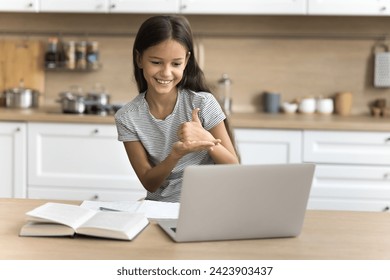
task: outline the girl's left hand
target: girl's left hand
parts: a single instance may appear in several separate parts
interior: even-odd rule
[[[183,156],[189,153],[203,150],[207,150],[214,149],[212,148],[221,142],[218,138],[217,140],[211,141],[183,141],[185,142],[179,141],[173,144],[173,151],[180,156]]]

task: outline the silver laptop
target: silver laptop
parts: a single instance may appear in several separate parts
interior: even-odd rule
[[[273,164],[271,165],[211,165],[191,166],[186,168],[184,173],[180,205],[179,216],[177,220],[157,220],[158,223],[174,241],[179,242],[228,240],[245,239],[294,237],[299,235],[302,228],[315,168],[315,164]]]

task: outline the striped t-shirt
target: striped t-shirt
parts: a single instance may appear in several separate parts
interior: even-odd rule
[[[141,93],[130,102],[123,106],[115,115],[115,119],[118,132],[118,140],[123,142],[132,141],[140,141],[144,147],[148,155],[151,165],[155,166],[166,158],[171,151],[172,147],[175,142],[179,141],[177,132],[181,124],[192,120],[192,110],[200,107],[199,118],[205,130],[209,130],[224,120],[226,117],[216,99],[211,93],[203,92],[195,92],[188,90],[180,90],[178,96],[173,112],[163,120],[157,119],[150,113],[148,104],[145,98],[145,93]],[[170,202],[179,202],[181,190],[183,170],[190,165],[215,164],[207,151],[200,151],[187,154],[181,158],[166,180],[154,193],[148,192],[146,199]]]

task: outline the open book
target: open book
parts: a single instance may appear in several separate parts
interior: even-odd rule
[[[97,211],[85,208],[75,205],[49,202],[26,213],[28,222],[21,228],[20,236],[71,236],[75,234],[79,234],[105,238],[127,240],[131,240],[147,226],[149,222],[145,215],[140,213],[119,212],[107,211]]]

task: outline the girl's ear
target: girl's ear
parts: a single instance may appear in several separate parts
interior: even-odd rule
[[[144,68],[142,66],[141,60],[141,56],[140,53],[136,50],[135,56],[136,54],[136,61],[137,65],[140,69]]]

